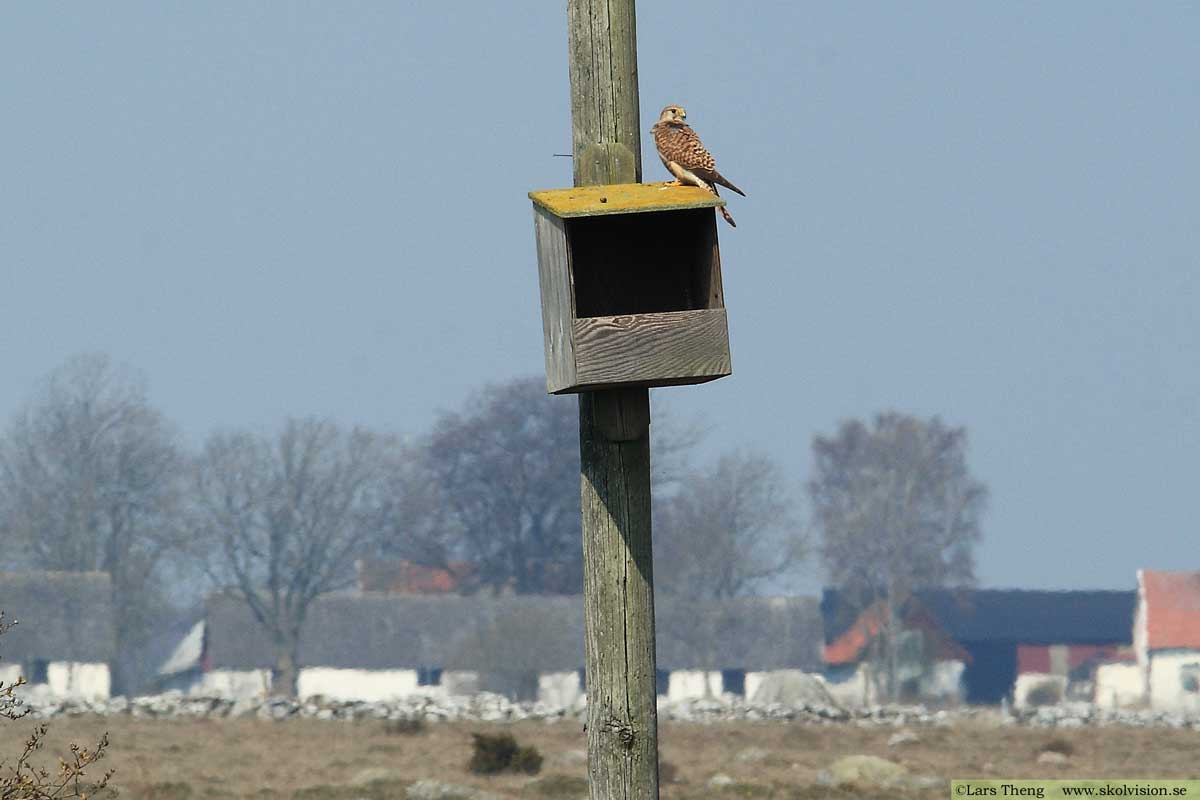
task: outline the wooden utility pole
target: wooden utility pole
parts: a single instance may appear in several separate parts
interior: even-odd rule
[[[594,800],[617,798],[658,798],[658,769],[649,436],[649,389],[617,388],[579,394],[586,647],[587,726],[590,797]],[[641,182],[639,114],[634,0],[568,0],[571,100],[575,186]]]

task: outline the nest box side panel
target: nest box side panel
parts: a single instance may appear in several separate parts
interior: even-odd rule
[[[636,385],[659,386],[705,382],[731,374],[726,309],[700,310],[575,319],[573,323],[576,360],[576,391],[599,385]]]
[[[706,306],[711,309],[724,308],[723,284],[722,279],[719,243],[718,239],[716,217],[715,213],[708,215],[707,224],[701,226],[702,234],[700,245],[707,257],[707,274],[702,277],[706,290]]]
[[[552,393],[561,391],[576,384],[575,351],[571,328],[574,304],[565,227],[563,221],[540,207],[534,206],[534,217],[544,338],[547,386],[547,391]]]

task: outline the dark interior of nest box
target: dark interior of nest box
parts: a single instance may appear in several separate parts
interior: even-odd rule
[[[567,219],[566,226],[572,276],[576,318],[724,308],[720,275],[714,209],[703,208],[683,210],[623,214]]]

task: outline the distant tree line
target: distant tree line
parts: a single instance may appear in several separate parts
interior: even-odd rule
[[[353,585],[355,560],[385,556],[443,568],[460,561],[473,566],[463,591],[507,591],[526,594],[576,593],[582,590],[578,411],[574,399],[547,396],[540,377],[483,387],[416,439],[315,418],[283,419],[275,429],[214,431],[195,452],[150,401],[141,377],[98,354],[74,357],[48,376],[0,437],[0,540],[7,567],[111,573],[120,659],[114,666],[114,693],[136,690],[146,644],[184,585],[228,592],[244,601],[276,650],[275,686],[295,689],[298,636],[315,597]],[[819,552],[833,579],[861,589],[863,598],[905,591],[917,582],[968,576],[982,489],[963,476],[962,431],[900,415],[886,418],[910,465],[920,464],[923,477],[891,486],[906,499],[888,506],[863,463],[885,457],[887,446],[853,426],[815,441],[817,476],[810,485]],[[696,463],[701,429],[660,413],[652,426],[657,592],[716,600],[781,589],[809,551],[808,527],[797,516],[793,482],[768,455],[746,450],[721,453],[710,463]],[[853,565],[861,560],[899,559],[916,543],[912,568],[867,570]],[[935,436],[928,452],[922,449],[925,433]],[[885,545],[868,546],[886,530]]]

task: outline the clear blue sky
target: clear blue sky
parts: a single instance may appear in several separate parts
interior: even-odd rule
[[[1136,567],[1200,568],[1196,506],[1200,440],[1200,9],[1195,3],[806,3],[667,0],[639,4],[639,58],[644,132],[665,103],[682,103],[724,172],[750,195],[730,202],[740,227],[721,230],[735,375],[709,386],[657,391],[675,415],[703,415],[713,426],[708,452],[739,445],[766,449],[803,481],[813,434],[885,408],[939,415],[971,431],[971,464],[993,493],[978,570],[984,586],[1132,588]],[[196,442],[217,426],[272,426],[288,414],[315,414],[416,434],[480,384],[543,370],[529,190],[570,185],[569,138],[565,3],[155,2],[6,4],[0,34],[0,419],[8,420],[42,376],[76,351],[101,350],[145,373],[155,402]],[[667,179],[644,134],[646,180]]]

